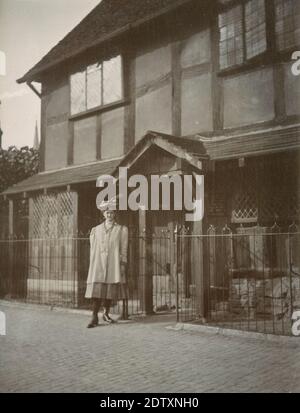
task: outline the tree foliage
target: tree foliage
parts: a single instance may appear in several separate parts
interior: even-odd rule
[[[37,173],[39,165],[39,154],[38,150],[33,149],[26,146],[19,149],[14,146],[12,146],[7,149],[8,150],[0,149],[0,193],[9,187]]]

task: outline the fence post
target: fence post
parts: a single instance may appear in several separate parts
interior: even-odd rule
[[[290,294],[290,317],[291,325],[293,322],[292,318],[293,316],[294,309],[293,294],[293,255],[291,243],[291,236],[293,233],[297,233],[298,229],[294,222],[293,224],[289,226],[288,231],[288,248],[289,254],[288,252],[289,260],[289,274]]]
[[[179,322],[179,287],[178,268],[178,226],[176,225],[174,232],[174,251],[175,255],[174,258],[174,268],[176,283],[176,321]]]
[[[139,238],[140,268],[140,278],[142,278],[141,293],[141,297],[142,311],[145,315],[149,315],[153,314],[153,289],[152,266],[152,247],[151,236],[149,236],[151,227],[152,226],[148,227],[149,224],[146,219],[146,210],[140,209],[139,212],[139,224],[140,234]]]
[[[122,302],[122,311],[121,320],[128,320],[128,299],[123,299]]]
[[[72,234],[67,234],[72,236],[72,246],[71,246],[73,258],[71,268],[71,276],[73,280],[71,278],[73,292],[72,297],[73,295],[73,307],[78,307],[79,303],[79,264],[78,260],[80,259],[79,256],[78,233],[78,218],[79,220],[78,211],[78,205],[79,199],[78,192],[72,191],[68,185],[67,190],[71,194],[72,203],[71,201],[73,217],[72,222]],[[68,280],[68,273],[67,278]]]

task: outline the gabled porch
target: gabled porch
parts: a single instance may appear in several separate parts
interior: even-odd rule
[[[84,306],[89,304],[83,299],[89,259],[89,244],[88,235],[91,228],[100,223],[101,218],[96,206],[96,196],[99,191],[96,187],[96,180],[99,175],[117,173],[118,166],[127,167],[129,176],[139,173],[148,179],[152,174],[178,176],[194,172],[202,174],[208,159],[202,144],[196,141],[150,132],[121,160],[102,162],[39,174],[7,190],[4,194],[4,203],[2,253],[10,258],[7,262],[2,264],[1,275],[1,295],[8,297],[46,304],[76,306]],[[152,212],[143,210],[120,212],[119,217],[120,222],[129,226],[130,232],[130,244],[129,248],[130,266],[128,273],[132,299],[126,304],[130,313],[147,313],[175,309],[176,305],[176,285],[174,269],[174,233],[176,226],[184,224],[183,212],[172,209]],[[7,240],[4,232],[10,234]]]
[[[290,335],[290,330],[286,327],[299,300],[299,159],[299,143],[295,133],[287,135],[287,139],[296,139],[296,145],[282,149],[278,138],[278,148],[271,154],[266,151],[265,143],[270,144],[269,134],[264,142],[261,132],[254,139],[253,153],[247,152],[249,148],[240,137],[234,137],[234,152],[227,138],[218,139],[184,138],[149,132],[123,159],[84,166],[34,177],[6,192],[6,214],[1,228],[9,228],[10,238],[2,241],[1,260],[1,294],[29,301],[55,305],[84,306],[89,304],[83,299],[89,259],[88,231],[101,220],[95,203],[99,189],[94,185],[98,176],[106,173],[117,176],[119,166],[128,168],[128,177],[141,173],[149,180],[151,175],[181,176],[195,173],[205,176],[205,214],[202,222],[185,223],[184,212],[171,209],[164,211],[137,210],[120,212],[120,222],[129,226],[130,233],[128,281],[131,293],[129,303],[119,303],[114,310],[132,314],[147,314],[174,311],[180,320],[203,320],[221,325]],[[20,232],[20,228],[30,229],[21,239],[14,239],[14,229]],[[46,181],[49,177],[56,178],[50,183]],[[66,173],[70,178],[63,180]]]

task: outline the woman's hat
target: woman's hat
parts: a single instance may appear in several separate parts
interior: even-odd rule
[[[117,207],[117,197],[114,197],[107,201],[103,201],[99,204],[97,204],[97,208],[101,211],[104,212],[108,210],[116,211]]]

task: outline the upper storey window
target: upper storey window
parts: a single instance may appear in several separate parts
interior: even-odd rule
[[[245,22],[246,54],[246,58],[249,59],[258,55],[266,51],[267,47],[266,30],[266,17],[265,0],[250,0],[245,5]]]
[[[222,8],[219,14],[219,41],[220,69],[226,69],[241,65],[256,57],[260,56],[269,51],[276,52],[282,52],[296,47],[300,45],[300,0],[218,0]]]
[[[248,60],[265,52],[267,48],[266,27],[266,21],[265,0],[248,0],[248,1],[240,3],[219,14],[220,49],[220,68],[224,69],[241,64]]]
[[[243,56],[243,21],[242,16],[243,10],[242,5],[239,5],[219,15],[220,44],[220,67],[225,68],[236,65],[243,63]]]
[[[281,51],[292,48],[300,44],[300,0],[275,0],[275,22],[276,44],[278,50]]]
[[[109,60],[108,60],[88,66],[80,72],[72,74],[70,78],[71,98],[71,115],[75,115],[96,108],[117,102],[123,99],[122,65],[122,60],[121,56],[117,56]]]

